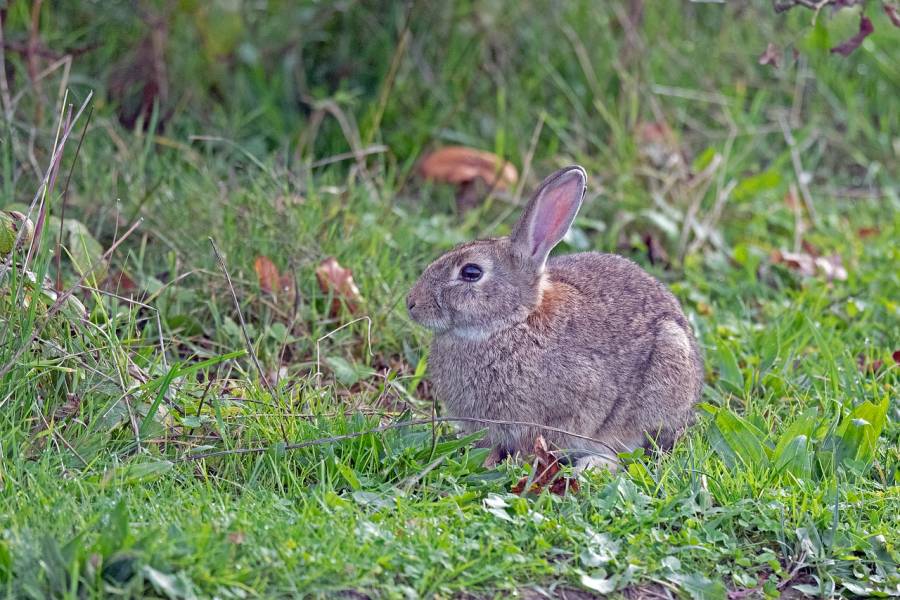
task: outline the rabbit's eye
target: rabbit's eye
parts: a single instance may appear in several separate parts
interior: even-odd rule
[[[483,271],[481,267],[472,263],[470,263],[463,266],[460,271],[460,276],[464,281],[471,282],[477,281],[482,277]]]

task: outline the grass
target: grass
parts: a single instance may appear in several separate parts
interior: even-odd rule
[[[38,28],[43,45],[59,52],[103,42],[32,86],[25,56],[5,51],[11,94],[22,94],[0,132],[2,188],[7,207],[26,209],[51,158],[62,87],[76,108],[94,90],[94,111],[76,161],[74,151],[87,117],[75,123],[47,209],[58,218],[67,171],[72,170],[67,206],[62,281],[70,287],[138,217],[144,220],[100,271],[88,272],[76,295],[90,314],[83,320],[72,306],[47,319],[52,300],[23,277],[20,251],[0,285],[0,428],[0,589],[9,597],[503,596],[588,591],[633,597],[650,594],[700,598],[900,594],[900,437],[896,351],[900,349],[897,160],[900,125],[900,34],[873,3],[874,34],[848,59],[829,55],[828,48],[854,32],[859,20],[851,9],[817,18],[801,8],[777,17],[770,9],[699,3],[648,5],[636,26],[625,8],[573,1],[549,10],[539,2],[293,6],[274,2],[278,18],[244,5],[178,6],[164,19],[169,92],[133,131],[117,121],[133,96],[116,96],[109,81],[149,26],[124,5],[43,7]],[[409,322],[402,305],[405,291],[428,262],[458,241],[507,232],[515,217],[515,192],[497,194],[467,216],[454,214],[453,189],[419,181],[413,168],[421,151],[450,142],[491,150],[517,164],[529,187],[555,167],[578,161],[591,173],[590,194],[563,253],[590,248],[625,253],[665,281],[682,301],[705,351],[707,375],[699,421],[668,455],[630,455],[620,473],[591,473],[576,495],[516,496],[509,491],[530,465],[482,467],[486,453],[448,427],[393,426],[431,415],[426,333]],[[351,269],[363,298],[357,323],[346,309],[334,316],[313,272],[327,255]],[[806,275],[774,252],[839,255],[847,277],[829,280],[821,267]],[[298,295],[263,293],[253,269],[263,255],[294,281]],[[5,40],[24,41],[32,21],[31,3],[11,2],[4,18]],[[59,222],[52,219],[29,271],[56,279],[54,248]],[[787,52],[781,67],[761,66],[756,60],[771,40]],[[221,248],[240,309],[213,252],[209,237]],[[265,377],[257,371],[242,333],[241,316]],[[664,123],[672,134],[641,135],[647,123]],[[331,158],[369,150],[363,160]],[[260,449],[198,459],[196,454]],[[803,208],[806,184],[816,213]]]

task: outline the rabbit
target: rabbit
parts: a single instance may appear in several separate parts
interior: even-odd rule
[[[463,243],[429,264],[406,297],[410,318],[434,333],[428,365],[434,389],[449,417],[463,419],[460,428],[466,432],[488,429],[483,441],[494,449],[495,457],[530,453],[539,434],[552,446],[573,452],[576,473],[588,468],[617,468],[617,453],[633,451],[639,447],[668,449],[692,422],[704,379],[703,359],[690,325],[675,297],[665,286],[628,259],[616,255],[588,252],[548,257],[552,249],[565,237],[581,205],[586,187],[586,172],[579,166],[569,166],[549,176],[534,193],[510,236]]]

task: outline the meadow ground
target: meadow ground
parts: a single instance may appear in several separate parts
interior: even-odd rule
[[[879,1],[865,3],[875,31],[847,58],[828,50],[858,30],[861,9],[774,12],[769,3],[595,2],[325,3],[173,3],[167,8],[86,2],[49,6],[18,0],[3,8],[1,206],[46,218],[33,252],[17,249],[0,268],[0,588],[7,597],[277,597],[281,596],[472,597],[606,594],[639,597],[741,598],[900,595],[900,267],[900,160],[900,33]],[[619,473],[591,472],[576,493],[517,495],[510,491],[530,464],[483,468],[486,453],[448,426],[398,425],[431,416],[426,332],[409,322],[402,299],[424,265],[460,240],[509,232],[522,197],[549,171],[575,162],[590,173],[588,197],[562,252],[594,249],[624,253],[667,283],[685,307],[705,352],[707,380],[697,423],[669,454],[627,455]],[[518,167],[521,184],[494,192],[464,216],[456,212],[453,187],[423,182],[414,168],[423,152],[448,143],[490,150]],[[361,296],[351,308],[321,290],[314,271],[329,255],[351,270]],[[39,283],[47,277],[84,304],[61,303],[23,274],[25,267]],[[59,123],[74,125],[58,162]],[[39,183],[59,163],[54,187],[45,196]],[[769,43],[779,64],[759,64]],[[218,262],[210,238],[222,254],[230,281]]]

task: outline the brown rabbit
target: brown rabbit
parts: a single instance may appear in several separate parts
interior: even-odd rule
[[[428,365],[435,388],[449,416],[536,424],[578,434],[598,442],[532,426],[463,422],[464,430],[489,429],[486,439],[501,455],[531,451],[538,434],[557,447],[578,451],[577,470],[596,465],[616,466],[616,452],[628,452],[653,440],[666,449],[692,421],[703,382],[702,358],[690,326],[675,297],[658,281],[625,257],[591,252],[547,258],[574,221],[585,193],[586,175],[582,167],[572,166],[554,173],[539,186],[510,237],[475,241],[458,246],[428,266],[408,295],[407,306],[412,319],[435,332]]]

